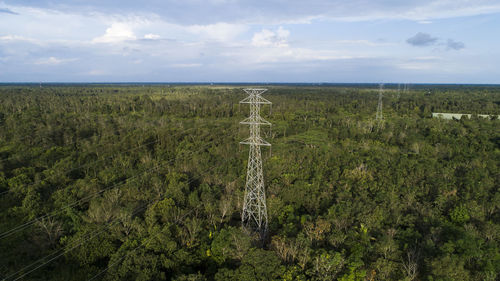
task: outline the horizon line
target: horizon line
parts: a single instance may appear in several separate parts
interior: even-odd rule
[[[47,82],[0,82],[0,85],[62,85],[81,84],[108,85],[113,85],[120,84],[124,85],[128,84],[139,85],[153,84],[160,85],[171,85],[169,84],[178,85],[371,85],[375,84],[377,85],[381,84],[386,85],[429,85],[465,85],[488,86],[500,86],[500,83],[447,83],[445,82],[441,83],[419,82],[388,82],[384,83],[380,82],[244,82],[246,81],[238,82],[198,82],[194,81],[186,82],[167,81],[163,82],[143,82],[131,81],[109,82],[100,81],[86,82],[59,82],[55,81]]]

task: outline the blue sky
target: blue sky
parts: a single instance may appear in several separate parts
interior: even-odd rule
[[[0,82],[261,82],[357,82],[410,83],[500,83],[500,1],[482,0],[419,0],[411,1],[389,0],[300,0],[176,0],[120,1],[74,0],[18,0],[14,1],[0,0]]]

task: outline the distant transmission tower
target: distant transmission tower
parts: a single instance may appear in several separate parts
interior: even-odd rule
[[[251,232],[259,234],[261,241],[266,237],[268,226],[266,200],[262,164],[261,151],[260,146],[271,146],[271,144],[262,139],[260,135],[260,125],[271,125],[271,123],[263,119],[260,115],[260,107],[264,104],[273,104],[260,95],[268,89],[243,89],[249,95],[239,103],[250,103],[250,116],[239,123],[250,125],[250,137],[240,143],[249,145],[249,152],[243,209],[242,216],[242,223],[244,228]]]
[[[401,84],[399,82],[398,84],[397,97],[399,100],[401,92],[401,86],[400,88]]]
[[[409,84],[405,83],[404,86],[403,94],[404,93],[409,93],[409,87],[410,89]]]
[[[379,87],[379,95],[377,108],[376,117],[376,121],[380,121],[383,120],[383,114],[382,110],[383,106],[382,100],[383,94],[383,89],[384,85],[382,84],[380,84]]]

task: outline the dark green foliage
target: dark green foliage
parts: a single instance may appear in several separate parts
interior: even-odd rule
[[[431,111],[482,114],[500,114],[500,87],[416,86],[398,99],[395,91],[387,89],[384,95],[384,124],[374,122],[378,90],[365,87],[271,87],[265,97],[273,102],[272,116],[262,112],[273,125],[272,130],[262,129],[262,135],[273,144],[271,156],[263,150],[270,235],[261,248],[239,226],[248,149],[237,143],[247,135],[247,129],[237,123],[247,115],[246,108],[238,109],[238,102],[245,95],[239,87],[151,86],[92,86],[42,87],[0,86],[0,277],[9,276],[42,258],[49,257],[6,279],[11,281],[62,252],[59,257],[25,276],[21,280],[87,280],[100,273],[95,280],[439,280],[499,280],[500,266],[500,120],[481,119],[443,120],[429,118]],[[7,232],[23,224],[27,226],[3,237]]]

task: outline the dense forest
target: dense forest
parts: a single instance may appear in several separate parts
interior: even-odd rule
[[[270,232],[264,245],[255,242],[241,227],[241,215],[248,154],[248,147],[238,143],[248,135],[248,128],[238,123],[248,115],[248,106],[238,105],[245,96],[241,86],[159,85],[57,85],[45,87],[5,85],[0,87],[0,279],[5,280],[301,280],[426,280],[430,281],[483,280],[500,280],[500,119],[476,118],[474,114],[500,114],[500,86],[419,86],[400,94],[394,86],[385,88],[383,102],[384,121],[374,121],[379,92],[376,86],[270,86],[264,96],[273,103],[271,112],[265,106],[261,114],[274,126],[262,130],[263,137],[273,145],[262,150]],[[472,119],[450,120],[431,118],[431,112],[473,113]]]

